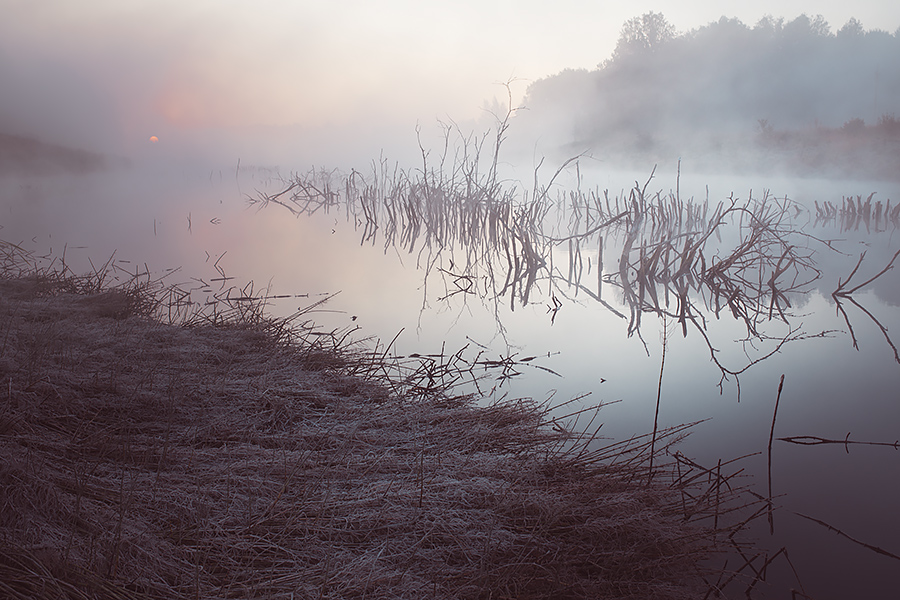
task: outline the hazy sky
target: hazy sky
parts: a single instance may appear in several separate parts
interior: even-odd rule
[[[857,17],[866,29],[881,28],[893,33],[900,25],[900,3],[881,0],[838,1],[760,0],[723,1],[719,0],[613,2],[605,0],[457,0],[449,3],[420,0],[263,0],[255,1],[203,0],[40,0],[0,0],[0,130],[127,154],[158,134],[160,147],[174,136],[214,131],[293,125],[295,130],[324,131],[331,127],[357,128],[360,133],[431,122],[439,116],[465,120],[477,117],[486,100],[506,93],[496,83],[518,77],[514,90],[520,96],[529,81],[569,68],[592,68],[611,54],[624,21],[651,10],[663,13],[680,32],[703,25],[724,15],[752,24],[767,13],[790,20],[802,13],[823,15],[835,31],[851,17]]]

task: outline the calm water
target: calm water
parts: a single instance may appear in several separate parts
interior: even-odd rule
[[[271,170],[249,167],[196,168],[160,166],[90,175],[0,180],[0,237],[40,254],[63,255],[73,270],[84,271],[114,255],[123,265],[158,272],[180,266],[169,281],[193,285],[217,276],[216,263],[240,286],[251,280],[277,294],[319,294],[341,292],[314,317],[325,328],[359,327],[355,334],[390,340],[401,330],[395,348],[399,355],[481,344],[497,355],[538,356],[534,362],[561,375],[530,367],[494,392],[561,402],[588,393],[587,403],[620,401],[602,409],[604,435],[617,440],[653,429],[663,338],[667,344],[659,417],[661,426],[704,420],[679,449],[705,465],[758,452],[741,462],[753,491],[766,496],[766,450],[780,375],[786,375],[774,436],[802,436],[892,443],[900,437],[900,367],[888,340],[900,344],[900,274],[894,269],[852,294],[858,305],[843,303],[858,344],[857,350],[831,294],[867,252],[854,282],[862,283],[886,266],[900,245],[892,224],[880,231],[842,230],[841,223],[815,224],[814,201],[840,203],[842,196],[876,193],[874,200],[900,202],[900,186],[889,183],[728,177],[659,170],[647,189],[715,203],[729,196],[763,198],[765,188],[812,211],[793,213],[792,222],[803,235],[791,239],[809,253],[821,275],[814,283],[786,296],[791,303],[786,324],[777,320],[760,324],[770,335],[783,336],[792,328],[826,336],[792,341],[740,375],[740,396],[732,376],[719,387],[722,372],[711,362],[709,346],[695,328],[685,336],[676,320],[644,313],[639,331],[629,336],[629,305],[614,281],[623,237],[605,235],[600,302],[596,301],[600,240],[585,243],[581,253],[581,290],[566,284],[570,247],[559,243],[538,274],[527,303],[511,302],[508,292],[491,302],[460,289],[499,290],[505,273],[478,270],[468,279],[456,278],[466,264],[463,253],[436,263],[433,249],[385,244],[385,225],[366,243],[364,222],[338,207],[297,218],[281,206],[248,207],[247,198],[279,192],[286,185]],[[782,495],[772,537],[765,526],[753,530],[761,546],[774,551],[785,545],[807,595],[814,598],[893,598],[900,583],[900,562],[860,546],[794,513],[817,518],[864,542],[900,555],[900,523],[895,506],[900,487],[900,452],[889,447],[828,445],[802,446],[776,441],[773,450],[773,492]],[[722,364],[736,371],[773,348],[771,341],[755,348],[734,341],[747,336],[747,328],[724,310],[719,319],[708,313],[707,335]],[[648,173],[594,172],[582,171],[582,188],[608,188],[612,198],[647,180]],[[786,561],[778,559],[770,569],[771,597],[790,598],[789,587],[800,588]],[[273,311],[286,315],[310,300],[296,298],[275,302]],[[548,218],[557,237],[564,237],[568,220]],[[572,172],[561,175],[559,191],[578,185]],[[428,264],[440,264],[448,273],[424,276]],[[562,275],[552,282],[545,277],[552,265]]]

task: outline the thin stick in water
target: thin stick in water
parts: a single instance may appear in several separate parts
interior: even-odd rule
[[[655,451],[655,446],[658,429],[658,419],[661,396],[661,390],[663,378],[668,333],[667,328],[667,322],[664,314],[663,319],[663,325],[662,350],[660,371],[656,406],[651,444],[649,466],[648,485],[653,478],[653,463]]]
[[[767,457],[768,461],[768,521],[770,529],[770,534],[774,536],[774,523],[772,499],[773,498],[772,487],[772,447],[774,435],[774,431],[778,408],[783,387],[785,374],[782,374],[780,380],[778,388],[775,407],[772,420],[768,445]]]

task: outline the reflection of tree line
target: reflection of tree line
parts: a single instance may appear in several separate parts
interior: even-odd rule
[[[423,150],[423,168],[413,171],[391,168],[384,161],[376,163],[369,177],[356,172],[316,171],[293,177],[281,193],[260,197],[259,202],[279,204],[298,216],[340,210],[353,223],[362,243],[406,250],[425,273],[426,304],[435,280],[444,288],[436,297],[441,301],[479,297],[493,305],[501,332],[499,306],[505,302],[512,309],[546,300],[552,320],[564,305],[559,298],[575,301],[580,294],[596,301],[626,321],[628,335],[641,337],[642,317],[650,313],[680,327],[684,337],[692,327],[705,339],[712,361],[719,367],[725,380],[780,350],[786,342],[810,336],[794,323],[791,298],[809,292],[821,275],[815,264],[815,244],[832,250],[831,243],[802,232],[793,222],[803,209],[786,198],[730,198],[717,204],[681,198],[678,193],[648,192],[650,180],[613,199],[607,192],[575,190],[550,194],[554,182],[527,190],[498,178],[495,157],[486,173],[481,167],[482,140],[470,139],[450,157],[449,146],[434,165]],[[865,202],[848,200],[839,211],[829,203],[817,207],[818,221],[839,220],[848,227],[872,226],[877,230],[896,219],[900,208],[873,202],[871,195]],[[727,368],[709,336],[708,321],[730,314],[745,330],[744,346],[757,348],[742,369]],[[626,315],[604,299],[603,287],[613,287],[621,297]],[[614,267],[603,269],[610,247],[615,247]],[[781,322],[787,328],[774,335],[769,325]]]

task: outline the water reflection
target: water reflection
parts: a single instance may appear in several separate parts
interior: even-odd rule
[[[873,595],[893,570],[865,551],[859,558],[868,575],[842,589],[832,581],[850,559],[841,541],[816,523],[790,518],[794,511],[826,521],[858,539],[896,553],[897,523],[892,516],[898,471],[891,447],[824,444],[811,447],[778,442],[778,438],[809,436],[837,440],[893,442],[900,422],[896,395],[900,374],[886,336],[897,328],[899,291],[893,269],[872,279],[891,262],[894,203],[878,208],[872,197],[868,230],[854,194],[854,210],[817,222],[814,201],[835,196],[822,186],[803,203],[765,193],[687,195],[673,173],[674,191],[656,192],[666,175],[641,174],[627,191],[611,195],[587,183],[596,179],[575,162],[545,183],[524,184],[471,162],[464,168],[449,151],[443,162],[430,161],[406,173],[381,159],[369,173],[318,171],[284,182],[261,170],[255,180],[244,167],[220,172],[122,173],[4,183],[4,235],[27,242],[35,235],[57,253],[68,241],[68,259],[89,271],[88,257],[102,261],[111,255],[156,267],[184,266],[179,280],[219,292],[221,276],[239,293],[248,279],[278,284],[274,293],[345,291],[313,318],[329,328],[362,326],[362,333],[389,340],[404,327],[418,339],[398,338],[397,354],[435,354],[433,365],[441,369],[464,344],[492,346],[481,358],[540,357],[514,367],[500,392],[542,398],[553,389],[559,402],[590,392],[605,403],[603,435],[618,440],[651,431],[658,402],[661,345],[668,344],[659,427],[710,419],[679,446],[683,453],[708,466],[766,449],[779,376],[786,373],[773,450],[773,494],[778,497],[773,539],[765,526],[760,541],[774,552],[786,545],[811,597],[838,597],[848,589]],[[724,374],[710,357],[741,378],[741,403],[714,386]],[[766,495],[765,460],[741,461],[756,477],[747,484]],[[277,205],[258,212],[244,210],[246,193]],[[842,283],[859,306],[834,293]],[[787,567],[781,590],[797,584]],[[564,375],[564,379],[531,366],[540,363]],[[286,301],[288,314],[308,299]],[[837,308],[841,300],[854,336]],[[285,220],[285,207],[303,218]],[[830,330],[833,337],[801,340]],[[850,282],[846,283],[864,251],[865,256]],[[395,184],[405,195],[390,199]],[[852,185],[873,190],[872,182]]]
[[[444,155],[434,168],[426,161],[421,171],[404,171],[381,160],[368,178],[358,172],[316,171],[293,177],[280,193],[260,195],[252,202],[279,205],[297,216],[340,211],[359,233],[360,244],[396,248],[414,256],[424,278],[424,288],[441,285],[440,302],[472,295],[493,306],[499,332],[506,332],[496,306],[505,301],[510,311],[544,301],[552,324],[563,305],[561,298],[572,300],[584,295],[627,323],[626,336],[637,336],[647,349],[641,327],[645,314],[678,324],[683,337],[692,329],[704,339],[710,359],[721,372],[720,386],[732,377],[739,388],[739,375],[758,362],[779,352],[787,342],[829,335],[831,331],[806,332],[798,322],[793,311],[824,275],[817,265],[818,253],[834,251],[833,242],[803,232],[796,219],[808,215],[803,207],[785,197],[777,198],[767,193],[742,200],[733,195],[718,203],[681,198],[679,193],[648,193],[653,174],[644,184],[636,183],[628,195],[610,197],[609,192],[574,190],[551,195],[552,183],[527,190],[498,181],[495,168],[479,173],[479,147],[448,164]],[[740,364],[726,364],[709,324],[729,315],[745,329],[739,341],[745,358]],[[834,213],[832,220],[859,222],[871,209]],[[877,203],[873,218],[877,227],[890,212]],[[604,298],[604,288],[611,288],[623,312]],[[606,268],[604,258],[612,253],[612,269]]]
[[[406,171],[379,160],[370,174],[317,171],[292,177],[281,192],[255,197],[257,205],[276,204],[296,215],[339,214],[352,225],[360,244],[413,256],[427,294],[437,286],[439,303],[478,301],[488,307],[504,340],[508,328],[524,327],[512,313],[526,310],[526,320],[544,312],[548,326],[569,310],[585,321],[564,326],[571,354],[595,357],[574,370],[596,373],[596,354],[586,350],[586,338],[609,334],[608,324],[591,326],[600,318],[581,309],[598,306],[621,325],[625,336],[638,338],[646,356],[657,349],[652,335],[660,334],[662,351],[676,334],[686,342],[667,366],[666,395],[683,404],[677,411],[684,422],[694,417],[690,402],[701,404],[699,419],[719,414],[722,407],[691,401],[704,362],[714,366],[721,384],[734,379],[740,400],[740,379],[753,367],[751,410],[705,438],[706,446],[751,454],[764,448],[766,434],[776,435],[770,406],[775,394],[768,386],[787,371],[788,404],[801,400],[802,408],[783,407],[775,440],[834,439],[826,432],[850,424],[840,403],[862,399],[880,422],[869,441],[896,431],[896,408],[887,405],[886,386],[899,378],[869,351],[860,361],[869,364],[839,387],[828,372],[847,359],[824,338],[840,336],[839,327],[823,315],[838,311],[854,349],[878,331],[898,358],[887,327],[898,319],[873,293],[899,254],[888,249],[900,208],[861,197],[811,207],[767,192],[740,198],[732,194],[719,203],[682,197],[678,188],[667,194],[651,191],[652,176],[620,196],[581,187],[560,191],[553,181],[528,187],[500,178],[494,168],[480,169],[479,152],[443,154],[433,166],[426,158],[420,170]],[[788,492],[790,514],[813,512],[843,523],[829,497],[811,498],[806,490],[820,486],[812,469],[799,466],[810,459],[775,447],[774,495]],[[772,537],[774,555],[780,547],[800,548],[796,562],[826,582],[829,569],[812,567],[808,558],[818,552],[803,541],[820,538],[790,521]],[[629,379],[627,397],[633,404],[659,411],[663,365],[656,362],[661,387]],[[773,554],[746,557],[746,570],[765,569]],[[853,517],[849,526],[869,536],[879,524]],[[822,586],[808,586],[810,597],[829,597]],[[846,248],[854,240],[868,246],[869,255]],[[881,574],[869,580],[870,590],[878,590],[885,580]],[[780,577],[785,586],[795,585],[791,572]],[[540,336],[529,334],[532,346]]]

